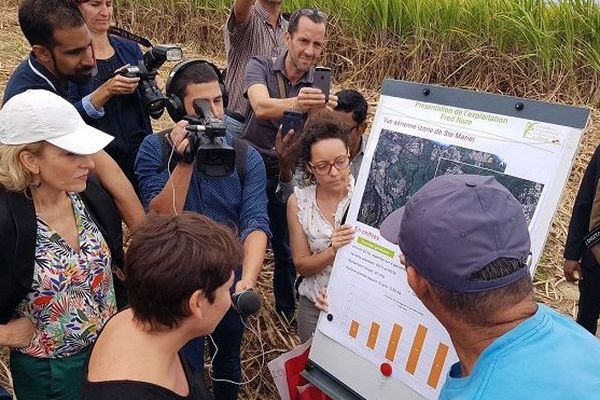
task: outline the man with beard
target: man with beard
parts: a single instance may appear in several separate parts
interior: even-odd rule
[[[226,87],[229,93],[229,103],[225,113],[225,122],[230,132],[239,135],[243,134],[248,106],[248,101],[243,95],[245,88],[245,77],[246,67],[251,57],[256,56],[269,56],[275,60],[285,48],[283,38],[289,24],[281,14],[283,0],[235,0],[225,26],[225,45],[227,57],[227,72],[225,80]]]
[[[4,93],[3,104],[12,97],[29,89],[42,89],[54,92],[68,100],[67,86],[69,81],[80,83],[91,79],[95,64],[90,35],[81,14],[75,3],[68,0],[23,0],[18,11],[20,27],[32,48],[30,55],[15,69],[8,82]],[[94,171],[101,182],[114,199],[124,221],[131,228],[143,219],[144,213],[131,184],[116,163],[104,150],[93,156],[96,167]],[[95,107],[86,95],[76,107],[82,106],[90,116],[102,116],[104,111]]]
[[[274,289],[276,311],[290,321],[293,317],[295,308],[294,285],[296,274],[291,258],[286,217],[286,204],[275,195],[279,180],[279,167],[274,147],[276,136],[284,111],[289,110],[300,111],[306,115],[310,112],[321,110],[326,107],[335,108],[337,96],[329,95],[329,104],[324,93],[320,89],[312,87],[314,82],[314,67],[322,51],[325,38],[327,15],[321,11],[311,8],[302,8],[292,13],[284,40],[287,50],[274,60],[269,56],[253,57],[248,64],[246,72],[246,82],[247,94],[252,110],[244,131],[244,136],[259,152],[263,158],[267,172],[267,181],[268,211],[272,236],[272,246],[275,260]]]

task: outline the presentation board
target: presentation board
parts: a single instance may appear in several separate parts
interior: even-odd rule
[[[557,208],[590,113],[589,109],[409,82],[385,80],[346,222],[357,227],[354,241],[338,251],[329,285],[329,314],[321,314],[309,358],[310,366],[303,375],[335,399],[437,399],[449,367],[458,360],[447,332],[422,304],[407,285],[405,271],[399,261],[399,248],[379,236],[379,227],[387,215],[404,204],[425,183],[437,176],[451,174],[471,174],[492,175],[512,193],[521,204],[528,222],[532,243],[532,273],[537,265],[555,212]]]

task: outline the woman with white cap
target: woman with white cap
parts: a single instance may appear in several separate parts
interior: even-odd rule
[[[117,311],[111,271],[113,264],[122,265],[122,235],[120,219],[111,198],[88,175],[95,167],[90,155],[100,151],[111,141],[112,137],[86,124],[71,104],[57,95],[44,90],[29,90],[10,99],[0,111],[0,345],[12,346],[10,367],[16,396],[22,399],[78,399],[84,376],[84,364],[90,348],[102,326]]]

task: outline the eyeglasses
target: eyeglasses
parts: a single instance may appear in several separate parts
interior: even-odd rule
[[[360,124],[359,123],[355,123],[357,124],[351,126],[351,127],[348,128],[348,131],[351,132],[359,128]]]
[[[317,165],[313,165],[311,161],[309,163],[313,170],[315,174],[323,176],[323,175],[327,175],[331,173],[332,167],[335,167],[339,171],[341,171],[348,168],[350,163],[350,158],[347,154],[346,156],[338,157],[334,162],[330,163],[321,163]]]

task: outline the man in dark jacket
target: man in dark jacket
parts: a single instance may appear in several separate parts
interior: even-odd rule
[[[600,192],[598,192],[598,186],[600,175],[600,147],[598,147],[588,165],[579,189],[573,209],[564,254],[565,261],[564,268],[565,279],[570,282],[578,282],[580,294],[577,322],[593,334],[596,334],[598,320],[600,315],[600,265],[590,249],[586,246],[585,239],[589,232],[595,230],[599,225],[592,220],[597,220],[600,213],[599,207],[594,205],[600,200]]]

